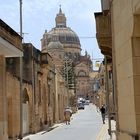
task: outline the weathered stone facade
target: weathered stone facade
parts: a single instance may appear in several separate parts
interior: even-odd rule
[[[96,35],[99,46],[100,50],[101,48],[101,52],[105,57],[103,63],[100,67],[99,70],[99,74],[100,80],[104,80],[99,82],[101,85],[100,96],[103,94],[106,94],[102,96],[106,99],[104,100],[107,100],[103,102],[108,106],[109,106],[110,112],[114,112],[113,111],[114,106],[112,102],[114,99],[114,93],[112,89],[113,89],[112,78],[112,42],[111,25],[111,16],[107,10],[104,10],[104,11],[96,13],[95,12],[96,26],[96,31],[97,31]],[[101,104],[100,102],[100,106],[101,108]],[[102,97],[101,97],[101,101],[102,99]],[[107,80],[106,78],[107,75]],[[108,88],[108,92],[107,90]]]
[[[1,49],[0,56],[0,79],[1,83],[0,90],[0,134],[1,140],[8,140],[8,137],[17,137],[19,134],[19,119],[20,121],[19,112],[20,108],[19,107],[19,97],[20,93],[19,88],[19,83],[17,79],[19,77],[16,77],[12,79],[11,77],[15,77],[13,75],[9,76],[11,75],[6,71],[6,57],[10,59],[10,57],[22,57],[22,46],[21,42],[22,38],[11,28],[5,23],[1,20],[0,21],[0,51]],[[12,110],[15,106],[16,110]],[[16,101],[16,102],[13,101],[17,100]]]
[[[111,19],[111,15],[109,9],[109,0],[102,0],[102,12],[95,13],[96,25],[96,31],[97,31],[96,35],[99,46],[100,50],[101,48],[101,53],[105,56],[104,59],[104,63],[103,61],[104,67],[103,65],[104,72],[102,73],[101,71],[98,73],[102,74],[101,80],[103,77],[104,81],[104,84],[101,85],[101,89],[99,92],[100,97],[99,95],[100,102],[99,106],[101,106],[101,103],[105,103],[107,107],[107,112],[109,120],[109,134],[111,134],[111,118],[117,118],[113,116],[116,115],[115,102],[114,86],[112,78],[112,72],[114,69],[112,65],[114,62],[112,64],[112,57],[113,59],[112,52],[112,36]],[[101,81],[100,81],[101,83],[103,82]],[[104,100],[106,101],[103,101]]]
[[[112,36],[112,55],[113,59],[114,85],[116,99],[116,103],[117,109],[116,107],[117,120],[116,118],[117,124],[117,139],[120,140],[130,140],[135,139],[135,140],[140,138],[140,125],[139,120],[140,122],[139,107],[139,95],[140,87],[139,89],[140,75],[140,62],[140,52],[139,43],[140,29],[139,25],[140,21],[140,4],[139,0],[122,1],[120,0],[113,0],[108,7],[108,9],[102,9],[105,10],[109,10],[108,14],[111,18]],[[110,1],[102,1],[105,2],[101,4],[105,4]]]
[[[69,84],[68,85],[68,86],[73,88],[69,88],[69,98],[76,97],[81,96],[86,97],[89,93],[90,82],[89,81],[90,79],[89,74],[92,70],[92,63],[90,58],[88,54],[86,52],[85,56],[82,56],[81,53],[81,46],[79,38],[75,32],[69,27],[67,27],[65,14],[63,13],[62,12],[61,8],[59,9],[59,13],[57,14],[55,19],[56,23],[56,27],[52,28],[52,30],[48,32],[46,30],[45,32],[42,39],[41,38],[42,46],[42,52],[46,51],[47,52],[53,57],[53,62],[54,60],[55,65],[60,72],[61,72],[63,67],[63,69],[67,69],[65,75],[68,75],[64,78],[68,80],[64,81]],[[71,68],[73,75],[74,76],[71,75],[73,82],[69,82],[68,77],[70,69],[70,67],[69,63],[71,63]],[[83,73],[82,75],[78,75],[81,73]],[[84,84],[84,88],[83,90],[83,85],[81,84]],[[82,68],[81,66],[82,64]],[[76,96],[75,95],[76,92]]]
[[[22,38],[5,23],[2,21],[0,21],[0,49],[1,47],[0,62],[1,72],[0,77],[1,81],[0,94],[1,98],[0,107],[1,108],[0,113],[0,136],[2,140],[14,140],[27,134],[31,133],[35,133],[41,130],[51,126],[55,123],[59,122],[63,122],[64,119],[63,114],[64,108],[68,105],[67,88],[65,83],[59,73],[56,69],[52,57],[48,53],[42,52],[37,49],[30,43],[21,44]],[[22,69],[22,78],[21,75],[21,67]],[[22,66],[21,63],[21,59],[22,61]]]
[[[77,96],[80,97],[88,98],[92,93],[91,88],[89,88],[93,85],[90,84],[90,74],[92,70],[90,69],[91,63],[90,57],[86,54],[84,55],[86,56],[81,56],[80,59],[80,61],[75,64],[75,70],[76,80],[76,84]]]
[[[56,116],[57,114],[56,119],[57,117],[56,121],[58,122],[62,122],[64,121],[64,117],[63,113],[65,109],[66,106],[68,106],[68,96],[69,92],[68,94],[68,89],[66,85],[65,81],[59,71],[56,69],[56,98],[57,96],[56,101],[56,108],[57,112]]]
[[[125,139],[129,140],[133,138],[134,137],[138,139],[137,137],[140,137],[140,127],[139,123],[140,119],[140,113],[139,115],[140,110],[139,106],[140,104],[139,95],[140,87],[139,89],[140,77],[140,54],[139,41],[140,31],[139,33],[140,27],[139,28],[140,19],[140,2],[137,0],[132,0],[128,2],[124,1],[123,2],[119,0],[114,0],[112,4],[112,13],[113,35],[113,40],[115,60],[117,84],[117,88],[118,116],[118,139],[121,140]],[[125,7],[122,6],[125,5]]]

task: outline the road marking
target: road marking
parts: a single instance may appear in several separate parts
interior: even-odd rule
[[[107,129],[107,124],[104,124],[101,129],[98,135],[97,136],[96,140],[105,140],[103,138],[105,137]]]

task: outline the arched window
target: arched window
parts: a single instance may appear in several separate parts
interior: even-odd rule
[[[23,101],[22,99],[23,103],[25,103],[29,102],[29,98],[26,87],[23,91]]]
[[[83,71],[79,71],[78,74],[80,76],[86,76],[86,72],[82,70]]]
[[[38,84],[39,92],[38,96],[39,100],[39,104],[41,104],[42,100],[42,99],[41,86],[41,80],[38,80]]]
[[[60,55],[59,53],[59,58],[62,59],[61,53]]]

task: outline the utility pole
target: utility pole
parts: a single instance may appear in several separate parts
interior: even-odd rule
[[[22,81],[23,83],[22,78],[23,74],[22,76],[23,70],[22,72],[23,68],[23,64],[22,60],[23,62],[22,57],[21,55],[20,60],[20,132],[19,139],[22,140],[23,135],[22,137],[23,130],[23,126],[22,128],[23,124],[22,125],[23,116],[22,118],[23,112],[22,114],[23,109],[22,104],[23,98],[23,94],[22,91],[23,93],[22,86]],[[19,0],[20,6],[20,35],[22,38],[22,0]]]

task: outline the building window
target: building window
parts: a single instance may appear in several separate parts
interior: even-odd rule
[[[29,97],[27,91],[27,89],[24,89],[23,94],[23,103],[25,103],[29,102]]]
[[[112,71],[110,69],[109,74],[109,79],[113,78],[112,77]]]
[[[42,96],[41,91],[41,81],[39,79],[39,104],[41,104],[41,94]]]
[[[77,74],[80,76],[86,76],[86,72],[82,71],[81,71]]]

